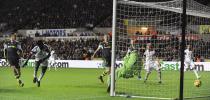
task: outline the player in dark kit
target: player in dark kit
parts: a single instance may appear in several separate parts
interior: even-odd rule
[[[8,61],[10,65],[13,69],[15,77],[16,78],[18,83],[21,88],[22,86],[23,88],[24,84],[20,78],[21,74],[21,70],[19,65],[19,61],[20,57],[19,54],[23,53],[22,52],[21,44],[17,41],[16,40],[16,33],[12,33],[10,37],[10,41],[4,43],[4,55],[7,61]]]
[[[91,58],[93,59],[96,53],[100,50],[101,50],[102,54],[102,58],[104,62],[103,61],[104,67],[106,67],[106,69],[99,77],[100,80],[103,84],[104,82],[103,77],[110,74],[111,68],[111,43],[109,43],[109,39],[110,39],[109,35],[104,35],[104,38],[103,42],[100,43],[98,47],[94,53]],[[110,90],[110,86],[109,86],[108,87],[107,92],[111,91]],[[108,86],[109,84],[108,82]]]
[[[35,55],[35,65],[34,74],[33,83],[37,83],[37,86],[40,87],[40,82],[41,80],[44,76],[46,72],[48,64],[48,58],[49,58],[51,54],[49,49],[47,45],[46,45],[40,40],[38,40],[36,45],[31,51],[29,56],[28,57],[26,61],[23,65],[24,66],[26,66],[28,61],[32,56],[33,55]],[[37,74],[39,67],[40,65],[42,68],[41,74],[40,74],[39,78],[37,78]]]

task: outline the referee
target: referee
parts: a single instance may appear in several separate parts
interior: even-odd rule
[[[4,56],[6,59],[6,61],[8,61],[14,72],[14,75],[17,81],[19,86],[22,87],[24,86],[24,82],[23,84],[22,80],[20,80],[21,73],[20,69],[19,62],[20,57],[19,56],[22,52],[21,44],[17,41],[16,40],[16,33],[14,32],[13,31],[10,35],[10,41],[5,42],[4,45]]]

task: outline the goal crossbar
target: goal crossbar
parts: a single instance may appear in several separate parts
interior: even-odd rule
[[[153,3],[144,2],[128,1],[120,1],[117,3],[129,5],[141,6],[139,5],[151,8],[154,8],[163,10],[170,11],[178,13],[182,13],[182,3],[181,5],[182,0],[174,0],[175,2],[179,2],[179,4],[178,4],[179,6],[171,6],[171,7],[167,5],[161,3],[157,3],[151,2]],[[190,9],[193,7],[188,7],[187,12],[186,11],[187,15],[196,16],[208,18],[210,18],[210,12],[204,11],[201,9],[196,10],[194,9]],[[201,5],[205,7],[205,8],[202,9],[210,9],[209,7],[206,7],[203,5]]]

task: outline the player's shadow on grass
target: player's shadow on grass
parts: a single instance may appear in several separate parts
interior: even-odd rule
[[[22,87],[24,88],[19,87],[13,88],[9,87],[7,88],[5,87],[4,89],[0,89],[0,93],[27,93],[35,89],[36,88],[38,87]]]
[[[18,91],[19,90],[13,89],[0,89],[0,93],[14,93]]]
[[[152,81],[149,81],[145,83],[141,83],[146,86],[151,86],[164,85],[164,83],[160,83]]]
[[[104,88],[104,85],[91,85],[85,84],[87,85],[77,85],[73,87],[84,88]]]

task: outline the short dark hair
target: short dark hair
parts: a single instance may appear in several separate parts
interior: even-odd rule
[[[16,29],[9,29],[6,33],[10,36],[16,35],[17,31]]]
[[[36,44],[39,46],[43,46],[44,44],[42,40],[38,40]]]
[[[15,32],[11,33],[9,35],[10,38],[15,36],[16,37],[17,36]]]

